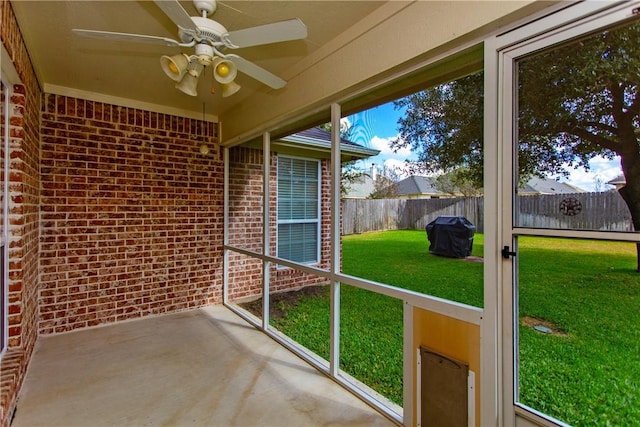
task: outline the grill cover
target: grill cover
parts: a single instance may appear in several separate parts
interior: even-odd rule
[[[449,257],[462,258],[470,256],[472,252],[473,238],[476,227],[464,217],[458,216],[440,216],[426,226],[427,237],[430,243],[429,251],[437,255]]]

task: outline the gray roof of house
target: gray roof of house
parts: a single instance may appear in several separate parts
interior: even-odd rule
[[[585,190],[567,183],[560,182],[553,179],[548,179],[537,177],[533,177],[517,192],[520,194],[564,194],[585,192]]]
[[[329,150],[331,149],[331,133],[323,129],[314,127],[306,129],[280,139],[281,141],[292,142],[301,145]],[[365,158],[377,155],[381,151],[363,146],[343,138],[341,138],[340,148],[343,153],[359,158]]]
[[[442,192],[434,187],[435,179],[434,177],[417,176],[411,176],[396,183],[396,189],[395,193],[398,195],[425,194],[442,194]]]
[[[624,175],[625,174],[620,174],[613,179],[607,182],[607,184],[614,185],[626,184],[626,179]]]

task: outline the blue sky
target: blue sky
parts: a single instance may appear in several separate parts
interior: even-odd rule
[[[368,169],[375,163],[380,171],[385,166],[389,168],[402,167],[406,159],[415,160],[415,155],[408,149],[403,149],[395,154],[389,147],[389,141],[398,135],[397,122],[402,113],[394,108],[393,103],[387,103],[348,117],[348,122],[355,129],[351,139],[358,144],[381,151],[379,155],[365,160],[358,166],[364,169]],[[590,161],[590,172],[581,169],[570,169],[570,175],[568,179],[559,179],[564,182],[568,182],[587,191],[596,191],[596,181],[604,183],[621,174],[620,160],[616,157],[612,160],[596,157]],[[612,186],[602,185],[600,189],[605,190],[613,188]]]

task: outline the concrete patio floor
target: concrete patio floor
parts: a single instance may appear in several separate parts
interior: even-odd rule
[[[390,426],[394,424],[347,391],[224,307],[217,306],[169,315],[148,318],[52,336],[40,337],[20,394],[12,427],[35,426],[318,426]]]

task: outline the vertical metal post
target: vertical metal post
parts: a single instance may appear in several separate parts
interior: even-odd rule
[[[415,352],[413,346],[413,307],[409,302],[403,301],[403,426],[413,426],[414,413],[414,383],[417,383],[420,376],[416,369],[416,363],[414,359]],[[419,406],[419,401],[415,400],[415,404]]]
[[[223,152],[224,158],[224,176],[223,180],[224,184],[223,195],[223,272],[223,304],[228,306],[229,302],[229,270],[229,251],[226,247],[229,243],[229,148],[225,147]]]
[[[331,250],[330,261],[331,276],[333,277],[340,272],[340,207],[341,185],[341,154],[340,145],[341,141],[340,128],[341,110],[340,105],[333,103],[331,107],[331,215],[331,237],[330,246]],[[331,315],[330,338],[330,375],[334,377],[338,376],[340,364],[340,282],[332,278],[331,285],[331,301],[330,311]]]
[[[270,169],[270,160],[271,156],[270,151],[270,133],[266,131],[263,135],[263,226],[263,254],[267,256],[271,256],[270,245]],[[263,259],[263,272],[262,276],[263,284],[263,307],[262,326],[263,330],[269,329],[269,302],[270,274],[271,262]]]
[[[480,325],[480,393],[482,397],[480,403],[481,425],[502,425],[507,418],[503,418],[503,374],[506,370],[503,359],[501,330],[502,324],[502,262],[500,256],[501,229],[500,225],[505,219],[501,208],[502,164],[500,142],[503,138],[500,126],[500,115],[503,108],[503,95],[499,85],[501,80],[496,37],[485,41],[484,104],[484,219],[484,242],[485,258],[483,278],[484,309]],[[509,403],[507,412],[512,411]]]

